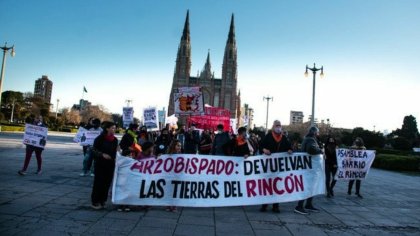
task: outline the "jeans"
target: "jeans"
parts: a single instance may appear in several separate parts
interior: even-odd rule
[[[92,173],[94,173],[94,167],[93,163],[94,161],[92,153],[92,149],[91,147],[87,147],[87,149],[86,153],[84,157],[83,164],[83,171],[86,175],[89,171]]]

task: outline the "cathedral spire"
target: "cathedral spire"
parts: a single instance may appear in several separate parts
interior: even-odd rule
[[[181,40],[185,40],[190,41],[190,37],[189,20],[189,10],[187,10],[187,14],[184,26],[183,33]]]
[[[228,40],[227,43],[236,44],[235,35],[234,17],[234,15],[232,12],[231,21],[230,28],[228,36]]]
[[[211,69],[210,54],[210,50],[209,48],[208,53],[205,65],[205,70],[208,70],[209,73],[211,73]]]

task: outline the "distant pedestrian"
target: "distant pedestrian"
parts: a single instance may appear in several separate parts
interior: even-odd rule
[[[261,143],[261,147],[264,154],[266,155],[270,155],[273,153],[287,152],[292,153],[292,148],[290,143],[287,138],[283,136],[282,131],[282,126],[280,121],[278,120],[274,120],[272,128],[263,139]],[[276,213],[280,213],[279,204],[274,202],[273,206],[272,211]],[[267,211],[267,208],[268,204],[263,204],[261,208],[260,209],[261,213]]]
[[[104,208],[108,196],[108,192],[112,181],[115,167],[115,163],[116,155],[118,147],[118,139],[114,136],[115,132],[116,126],[113,122],[104,122],[103,129],[102,133],[95,139],[91,152],[95,159],[95,172],[93,187],[91,196],[92,206],[93,209],[100,209]]]
[[[329,137],[327,140],[325,151],[325,167],[326,183],[327,197],[329,198],[334,196],[334,192],[333,189],[337,181],[336,181],[335,177],[337,170],[337,163],[336,148],[337,146],[336,141],[333,137]]]
[[[38,147],[31,145],[27,144],[26,147],[26,151],[24,164],[22,169],[18,171],[19,176],[20,175],[25,175],[33,153],[34,151],[37,161],[37,169],[36,174],[38,175],[42,173],[42,151],[45,149],[42,147]],[[43,117],[39,115],[35,117],[33,121],[31,122],[32,124],[37,126],[46,127],[44,123],[43,122]]]
[[[364,142],[362,138],[361,137],[357,137],[354,141],[352,147],[351,145],[351,149],[360,150],[366,150],[366,147],[364,146]],[[356,192],[355,193],[357,197],[362,198],[363,198],[361,194],[360,195],[361,180],[356,180]],[[350,180],[348,186],[348,195],[351,195],[353,185],[355,181],[355,180]]]
[[[301,151],[307,153],[311,155],[315,155],[322,154],[323,152],[318,143],[319,130],[316,126],[312,126],[309,130],[308,134],[305,137],[302,143],[301,147]],[[308,197],[310,198],[306,199],[306,204],[304,208],[304,206],[305,200],[302,200],[298,201],[298,205],[295,207],[294,212],[300,214],[305,215],[309,213],[307,211],[315,212],[319,212],[319,209],[315,208],[312,203],[313,197]]]

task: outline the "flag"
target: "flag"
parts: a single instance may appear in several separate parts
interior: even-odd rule
[[[88,92],[85,86],[83,87],[83,91],[87,93]]]

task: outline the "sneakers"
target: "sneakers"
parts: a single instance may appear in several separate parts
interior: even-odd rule
[[[296,206],[298,207],[295,207],[294,211],[295,213],[303,215],[307,215],[309,213],[302,207]]]
[[[18,173],[18,174],[22,176],[26,175],[26,171],[19,170]]]
[[[125,207],[124,210],[126,212],[130,212],[131,210],[131,208],[127,207]]]
[[[90,173],[90,176],[93,177],[96,175],[94,173]]]
[[[36,173],[37,175],[41,175],[42,174],[42,170],[38,170]]]
[[[362,199],[363,199],[362,195],[361,195],[358,193],[356,193],[356,196]]]
[[[317,213],[321,211],[320,210],[312,206],[306,206],[305,209],[311,212]]]
[[[80,177],[84,177],[88,175],[87,173],[83,172],[79,174]]]
[[[92,204],[91,207],[92,208],[96,210],[99,210],[103,208],[100,204]]]

